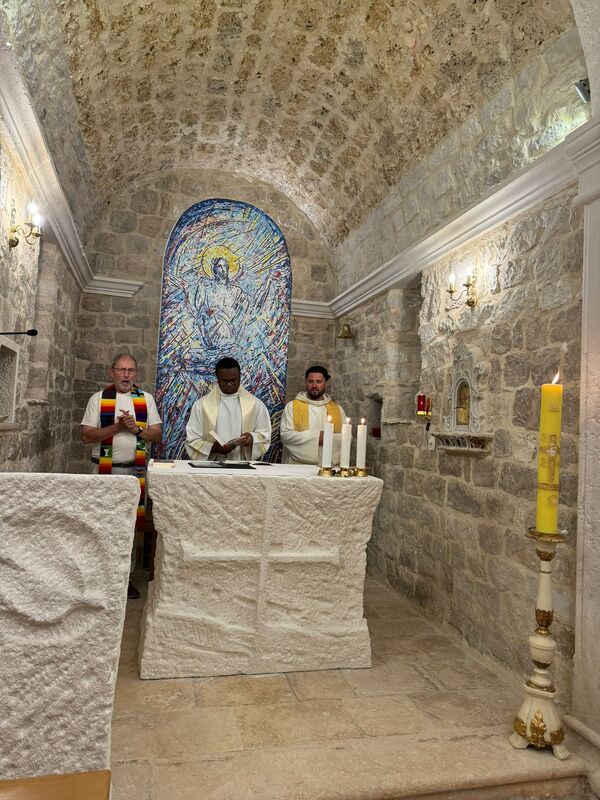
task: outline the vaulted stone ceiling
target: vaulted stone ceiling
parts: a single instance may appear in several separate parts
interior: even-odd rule
[[[505,80],[550,41],[573,24],[568,0],[231,0],[1,0],[9,15],[22,62],[61,176],[70,173],[66,194],[88,187],[96,210],[127,182],[150,172],[182,166],[217,168],[265,179],[292,197],[333,244],[345,237],[415,162],[422,158],[472,109],[483,103]],[[81,136],[84,147],[74,163],[73,140]]]

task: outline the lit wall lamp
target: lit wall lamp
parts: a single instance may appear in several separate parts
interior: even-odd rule
[[[8,241],[9,247],[14,248],[19,244],[20,236],[31,246],[40,238],[43,219],[37,211],[37,206],[33,201],[28,204],[29,220],[19,225],[11,225]]]
[[[428,422],[431,418],[432,414],[432,397],[425,394],[417,394],[417,416],[426,419]]]
[[[355,318],[350,318],[343,322],[336,337],[338,339],[353,339],[355,335],[352,330],[349,323],[351,322],[355,322]]]
[[[454,273],[450,273],[447,291],[450,297],[450,305],[447,310],[458,308],[463,301],[470,308],[474,307],[477,303],[478,299],[475,284],[475,277],[473,272],[468,272],[465,283],[461,284],[465,287],[458,295],[456,287],[456,277]]]
[[[585,103],[589,103],[591,100],[591,92],[590,87],[589,78],[585,78],[578,81],[574,84],[575,89],[581,100]]]

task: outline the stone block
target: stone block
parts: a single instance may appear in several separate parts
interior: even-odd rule
[[[246,674],[296,670],[366,667],[370,665],[370,642],[363,611],[363,588],[366,544],[371,534],[371,520],[381,494],[382,482],[373,478],[325,486],[322,481],[300,478],[290,506],[290,477],[201,476],[185,474],[150,472],[149,485],[155,524],[161,536],[155,580],[151,584],[143,618],[140,648],[140,673],[142,678]],[[206,517],[206,509],[211,508],[215,523],[197,525],[198,516]],[[313,511],[319,507],[316,523]]]
[[[85,311],[106,312],[110,309],[111,301],[110,297],[100,295],[82,294],[81,299],[81,309]]]
[[[581,329],[581,306],[578,302],[577,306],[572,306],[559,310],[551,316],[548,322],[548,337],[550,342],[568,342],[574,339],[580,340]]]
[[[569,304],[573,298],[573,293],[571,285],[567,280],[559,280],[552,283],[547,284],[541,287],[539,291],[539,308],[542,312],[548,310]]]
[[[495,458],[504,458],[512,456],[512,437],[510,432],[506,430],[500,429],[495,431],[492,447],[493,454]]]
[[[113,697],[124,617],[131,550],[139,491],[136,479],[131,476],[108,477],[40,474],[0,473],[0,492],[3,499],[0,509],[0,615],[3,634],[1,680],[11,690],[0,693],[0,709],[4,730],[0,767],[3,779],[107,769],[110,765],[110,737]]]
[[[561,363],[561,348],[557,345],[544,348],[534,354],[531,359],[531,374],[532,380],[535,385],[540,386],[544,383],[548,383],[552,381]]]
[[[130,201],[130,206],[132,211],[142,214],[156,214],[159,206],[159,193],[149,188],[143,188],[132,194]]]
[[[520,586],[523,580],[523,575],[516,565],[506,558],[495,556],[490,556],[487,560],[487,572],[490,580],[494,588],[501,592],[514,592],[516,587]]]
[[[504,493],[495,491],[489,491],[486,496],[485,501],[485,516],[491,520],[503,525],[510,525],[513,521],[515,517],[515,505]]]
[[[433,503],[439,506],[445,505],[446,499],[446,488],[447,480],[436,475],[426,475],[423,479],[423,490],[426,497]]]
[[[529,380],[530,367],[529,360],[526,355],[514,354],[510,354],[506,356],[504,367],[504,381],[506,386],[511,388],[524,385]]]
[[[500,265],[498,271],[498,278],[500,286],[502,290],[516,286],[524,282],[529,276],[530,269],[529,264],[529,260],[525,257],[521,257],[506,262]]]
[[[511,325],[504,323],[493,326],[491,337],[491,352],[497,354],[502,354],[506,353],[511,349],[512,341],[512,330]]]
[[[497,483],[499,465],[491,458],[480,458],[471,464],[471,470],[472,482],[476,486],[494,487]]]
[[[104,232],[102,233],[98,233],[94,238],[94,247],[98,252],[113,255],[120,255],[123,251],[123,242],[121,237],[113,233]]]
[[[134,231],[137,225],[137,216],[133,211],[115,210],[110,213],[109,224],[112,232],[117,233],[128,233]]]
[[[464,458],[461,454],[447,452],[440,449],[438,457],[438,467],[441,475],[447,475],[462,478],[464,474],[463,466]]]
[[[131,233],[126,238],[126,250],[129,255],[146,255],[150,253],[152,248],[151,242],[148,238],[135,233]]]
[[[539,424],[539,416],[540,394],[539,389],[525,388],[517,389],[514,397],[512,419],[514,425],[531,430],[535,430]]]
[[[537,477],[537,473],[535,468],[509,463],[504,463],[501,468],[499,480],[499,488],[511,495],[529,500],[535,499],[535,485]]]
[[[484,496],[462,481],[449,480],[448,485],[448,494],[447,505],[463,513],[477,516],[481,516],[483,512],[484,502]]]
[[[481,523],[478,528],[478,541],[480,549],[485,553],[492,555],[498,555],[504,551],[504,544],[505,540],[504,529],[498,526],[487,523]]]

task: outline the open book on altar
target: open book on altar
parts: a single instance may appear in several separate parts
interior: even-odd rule
[[[247,469],[254,470],[255,468],[247,461],[188,461],[189,466],[194,468],[215,469]]]

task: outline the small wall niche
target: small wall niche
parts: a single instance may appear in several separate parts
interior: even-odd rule
[[[379,440],[381,437],[381,423],[383,399],[377,395],[367,397],[367,429],[368,435]]]
[[[11,341],[5,337],[0,337],[0,430],[10,430],[16,427],[14,423],[16,394],[16,385],[18,358],[18,350],[16,345]]]
[[[448,396],[449,412],[444,418],[444,432],[433,433],[437,448],[458,452],[466,452],[478,454],[487,454],[493,435],[483,432],[483,383],[484,367],[480,361],[476,361],[473,351],[469,349],[461,342],[455,349],[451,376],[450,389]]]

